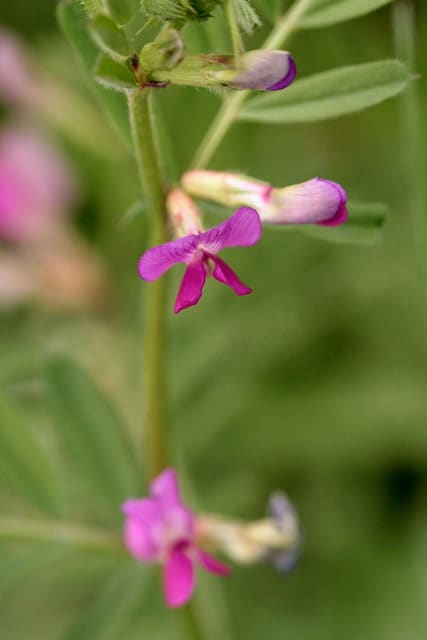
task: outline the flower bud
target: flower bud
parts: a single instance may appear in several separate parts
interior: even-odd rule
[[[166,207],[169,221],[173,229],[175,237],[182,237],[193,234],[198,234],[202,229],[202,224],[201,222],[202,216],[200,211],[194,202],[185,192],[180,189],[173,189],[168,194],[166,200]]]
[[[346,208],[347,197],[345,190],[337,183],[326,179],[316,178],[288,187],[277,189],[268,184],[239,174],[197,170],[193,170],[183,175],[182,183],[184,188],[191,196],[209,199],[230,207],[241,206],[251,206],[257,210],[262,222],[272,224],[319,224],[327,226],[333,226],[345,223],[349,215]]]
[[[184,44],[180,33],[174,29],[163,29],[154,41],[144,46],[139,57],[139,63],[144,71],[147,75],[156,70],[169,70],[175,68],[182,60],[184,53]]]
[[[281,570],[290,570],[297,557],[300,544],[300,534],[298,521],[296,513],[286,496],[282,492],[277,492],[270,498],[267,518],[252,522],[242,522],[226,519],[219,516],[200,516],[197,520],[197,532],[200,540],[209,548],[223,552],[236,562],[243,564],[252,564],[260,562],[271,562]]]
[[[185,56],[180,63],[172,69],[161,68],[143,60],[145,47],[141,55],[141,65],[151,81],[159,83],[165,82],[179,85],[210,88],[221,88],[263,90],[275,91],[286,87],[293,82],[296,74],[295,62],[288,52],[278,51],[252,51],[237,57],[230,55],[215,54],[193,55]]]

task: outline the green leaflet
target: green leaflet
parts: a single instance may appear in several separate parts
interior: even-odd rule
[[[58,480],[53,471],[47,457],[41,449],[23,420],[5,398],[0,397],[0,476],[2,486],[12,493],[16,493],[32,504],[48,512],[56,515],[61,513],[62,498],[60,493]]]
[[[51,393],[50,395],[58,432],[63,437],[65,454],[73,472],[86,486],[86,495],[91,493],[97,502],[102,502],[113,520],[120,519],[120,503],[128,496],[137,495],[139,488],[138,475],[135,461],[125,434],[123,426],[107,399],[84,369],[64,355],[53,360],[48,367],[48,380]]]
[[[108,16],[103,14],[99,14],[90,21],[90,31],[95,41],[101,49],[112,56],[127,57],[130,55],[130,51],[126,37],[122,29],[116,25],[112,19]]]
[[[409,84],[411,77],[409,69],[397,59],[375,62],[337,68],[298,80],[289,88],[281,92],[259,95],[248,101],[242,110],[239,118],[243,120],[276,124],[320,121],[341,116],[360,111],[401,93]]]
[[[105,3],[113,19],[118,25],[122,26],[128,23],[132,19],[139,9],[140,1],[138,0],[105,0]]]
[[[88,19],[84,9],[78,0],[61,0],[57,7],[57,19],[65,35],[81,61],[86,71],[91,75],[99,52],[89,33]],[[126,98],[124,95],[114,93],[94,83],[94,90],[97,97],[109,116],[116,129],[127,144],[131,145],[131,139]]]
[[[345,224],[334,227],[327,227],[319,225],[301,226],[300,230],[309,235],[328,241],[336,243],[347,243],[361,245],[373,245],[382,241],[383,237],[383,229],[387,216],[388,210],[386,205],[379,203],[348,203],[349,218]]]
[[[300,22],[300,27],[305,28],[319,28],[324,27],[355,18],[369,13],[378,9],[393,1],[394,0],[313,0],[312,5]]]
[[[115,90],[122,91],[133,89],[137,87],[134,77],[128,68],[122,64],[104,55],[100,55],[95,65],[94,70],[95,77],[98,82],[107,88]]]
[[[150,568],[131,560],[124,564],[123,568],[114,575],[97,595],[92,603],[75,625],[65,634],[63,640],[112,640],[122,637],[132,613],[143,601],[143,594],[147,587],[153,573]]]

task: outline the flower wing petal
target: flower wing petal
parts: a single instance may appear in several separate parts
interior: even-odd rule
[[[142,256],[139,261],[138,270],[140,276],[143,280],[150,281],[156,280],[175,264],[179,262],[186,263],[190,261],[197,247],[199,239],[198,235],[189,235],[148,249]]]
[[[232,216],[222,223],[201,234],[200,239],[203,248],[209,253],[215,254],[227,247],[242,247],[255,245],[260,240],[262,229],[260,218],[256,210],[249,207],[240,207]]]
[[[222,260],[216,256],[208,256],[213,261],[215,265],[213,273],[213,277],[220,282],[221,282],[232,288],[236,295],[241,296],[252,293],[252,289],[248,287],[242,282],[231,268]]]
[[[189,307],[197,304],[201,297],[206,278],[206,270],[203,261],[203,254],[201,253],[186,268],[174,306],[174,312],[177,313]]]
[[[124,527],[124,539],[126,547],[133,556],[143,561],[153,561],[161,550],[165,533],[164,518],[161,506],[157,500],[148,498],[149,499],[128,499],[122,506],[122,510],[126,517],[126,521]]]
[[[172,549],[164,567],[164,591],[166,602],[170,607],[179,607],[186,603],[191,597],[195,584],[195,573],[193,563],[186,553],[180,549]]]

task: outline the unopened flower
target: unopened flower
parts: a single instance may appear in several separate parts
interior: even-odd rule
[[[164,593],[167,604],[172,607],[182,606],[191,598],[195,584],[195,567],[198,563],[207,571],[221,575],[227,575],[230,569],[201,549],[196,540],[196,519],[194,514],[181,500],[176,472],[172,469],[167,469],[153,481],[150,487],[150,497],[142,499],[129,499],[121,506],[126,518],[124,529],[124,540],[128,550],[135,558],[144,563],[159,563],[163,565],[163,573]]]
[[[332,226],[343,224],[349,218],[346,206],[347,198],[346,193],[342,186],[335,182],[318,177],[298,184],[283,188],[275,188],[267,183],[238,174],[199,170],[194,170],[186,173],[183,178],[182,183],[185,190],[192,196],[212,200],[230,207],[241,206],[250,206],[255,208],[259,214],[262,222],[273,224],[317,224]]]
[[[242,207],[223,223],[206,231],[188,235],[152,248],[145,252],[139,261],[139,273],[142,279],[148,281],[155,281],[175,264],[180,262],[187,265],[175,303],[174,309],[175,313],[199,303],[207,276],[211,275],[217,280],[229,286],[239,296],[250,294],[252,290],[243,283],[226,263],[217,256],[218,252],[228,247],[243,247],[255,245],[260,239],[262,230],[259,215],[254,209]]]
[[[281,571],[288,571],[292,569],[298,557],[300,546],[300,533],[297,515],[288,498],[281,492],[277,492],[269,499],[267,518],[251,522],[244,522],[213,515],[200,516],[197,520],[198,537],[205,545],[214,550],[220,550],[235,562],[245,565],[266,562],[271,563]]]
[[[185,56],[179,64],[173,68],[152,68],[149,60],[144,67],[144,48],[141,54],[141,62],[143,70],[147,72],[149,80],[159,83],[169,83],[187,86],[203,87],[212,89],[226,87],[233,89],[266,90],[273,91],[284,89],[292,83],[296,75],[296,64],[289,52],[260,50],[251,51],[237,57],[232,55],[224,54],[214,54],[192,55]]]
[[[34,241],[52,234],[58,222],[70,207],[75,197],[75,188],[74,175],[65,160],[56,149],[32,132],[11,127],[0,130],[0,238],[22,242]]]
[[[181,189],[175,188],[168,192],[166,199],[166,207],[169,221],[174,233],[176,237],[182,237],[191,234],[197,234],[201,231],[202,218],[202,214],[193,200]]]

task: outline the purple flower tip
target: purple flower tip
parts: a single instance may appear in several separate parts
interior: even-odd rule
[[[337,193],[338,202],[335,210],[331,216],[327,219],[318,222],[317,224],[324,226],[338,226],[345,223],[348,219],[348,211],[346,207],[347,200],[347,196],[346,192],[343,187],[339,184],[335,182],[319,178],[317,179],[326,185],[327,185]]]
[[[223,249],[229,247],[241,247],[252,246],[259,241],[262,231],[261,222],[258,214],[254,209],[243,207],[236,211],[234,215],[219,225],[199,234],[191,234],[173,241],[151,248],[141,257],[138,268],[140,277],[144,280],[151,281],[156,280],[175,264],[181,262],[187,265],[175,303],[174,310],[176,314],[184,309],[197,304],[201,297],[204,285],[208,276],[212,276],[217,280],[230,287],[239,297],[251,293],[251,289],[244,284],[227,264],[216,255]]]
[[[268,87],[267,88],[268,91],[276,91],[281,90],[287,87],[292,84],[296,77],[297,73],[297,69],[296,64],[294,58],[290,55],[288,55],[288,68],[285,74],[282,79]]]
[[[126,518],[124,528],[124,542],[130,554],[143,563],[161,563],[163,567],[164,592],[166,603],[171,607],[180,607],[190,599],[195,585],[195,567],[197,563],[207,571],[221,575],[227,575],[230,569],[198,547],[195,531],[195,515],[181,500],[177,475],[173,469],[167,469],[150,484],[150,497],[142,499],[128,499],[121,507]]]
[[[282,89],[290,85],[296,77],[296,64],[289,52],[277,50],[276,51],[256,50],[244,54],[240,59],[240,68],[230,85],[240,89],[265,90],[275,91]]]

